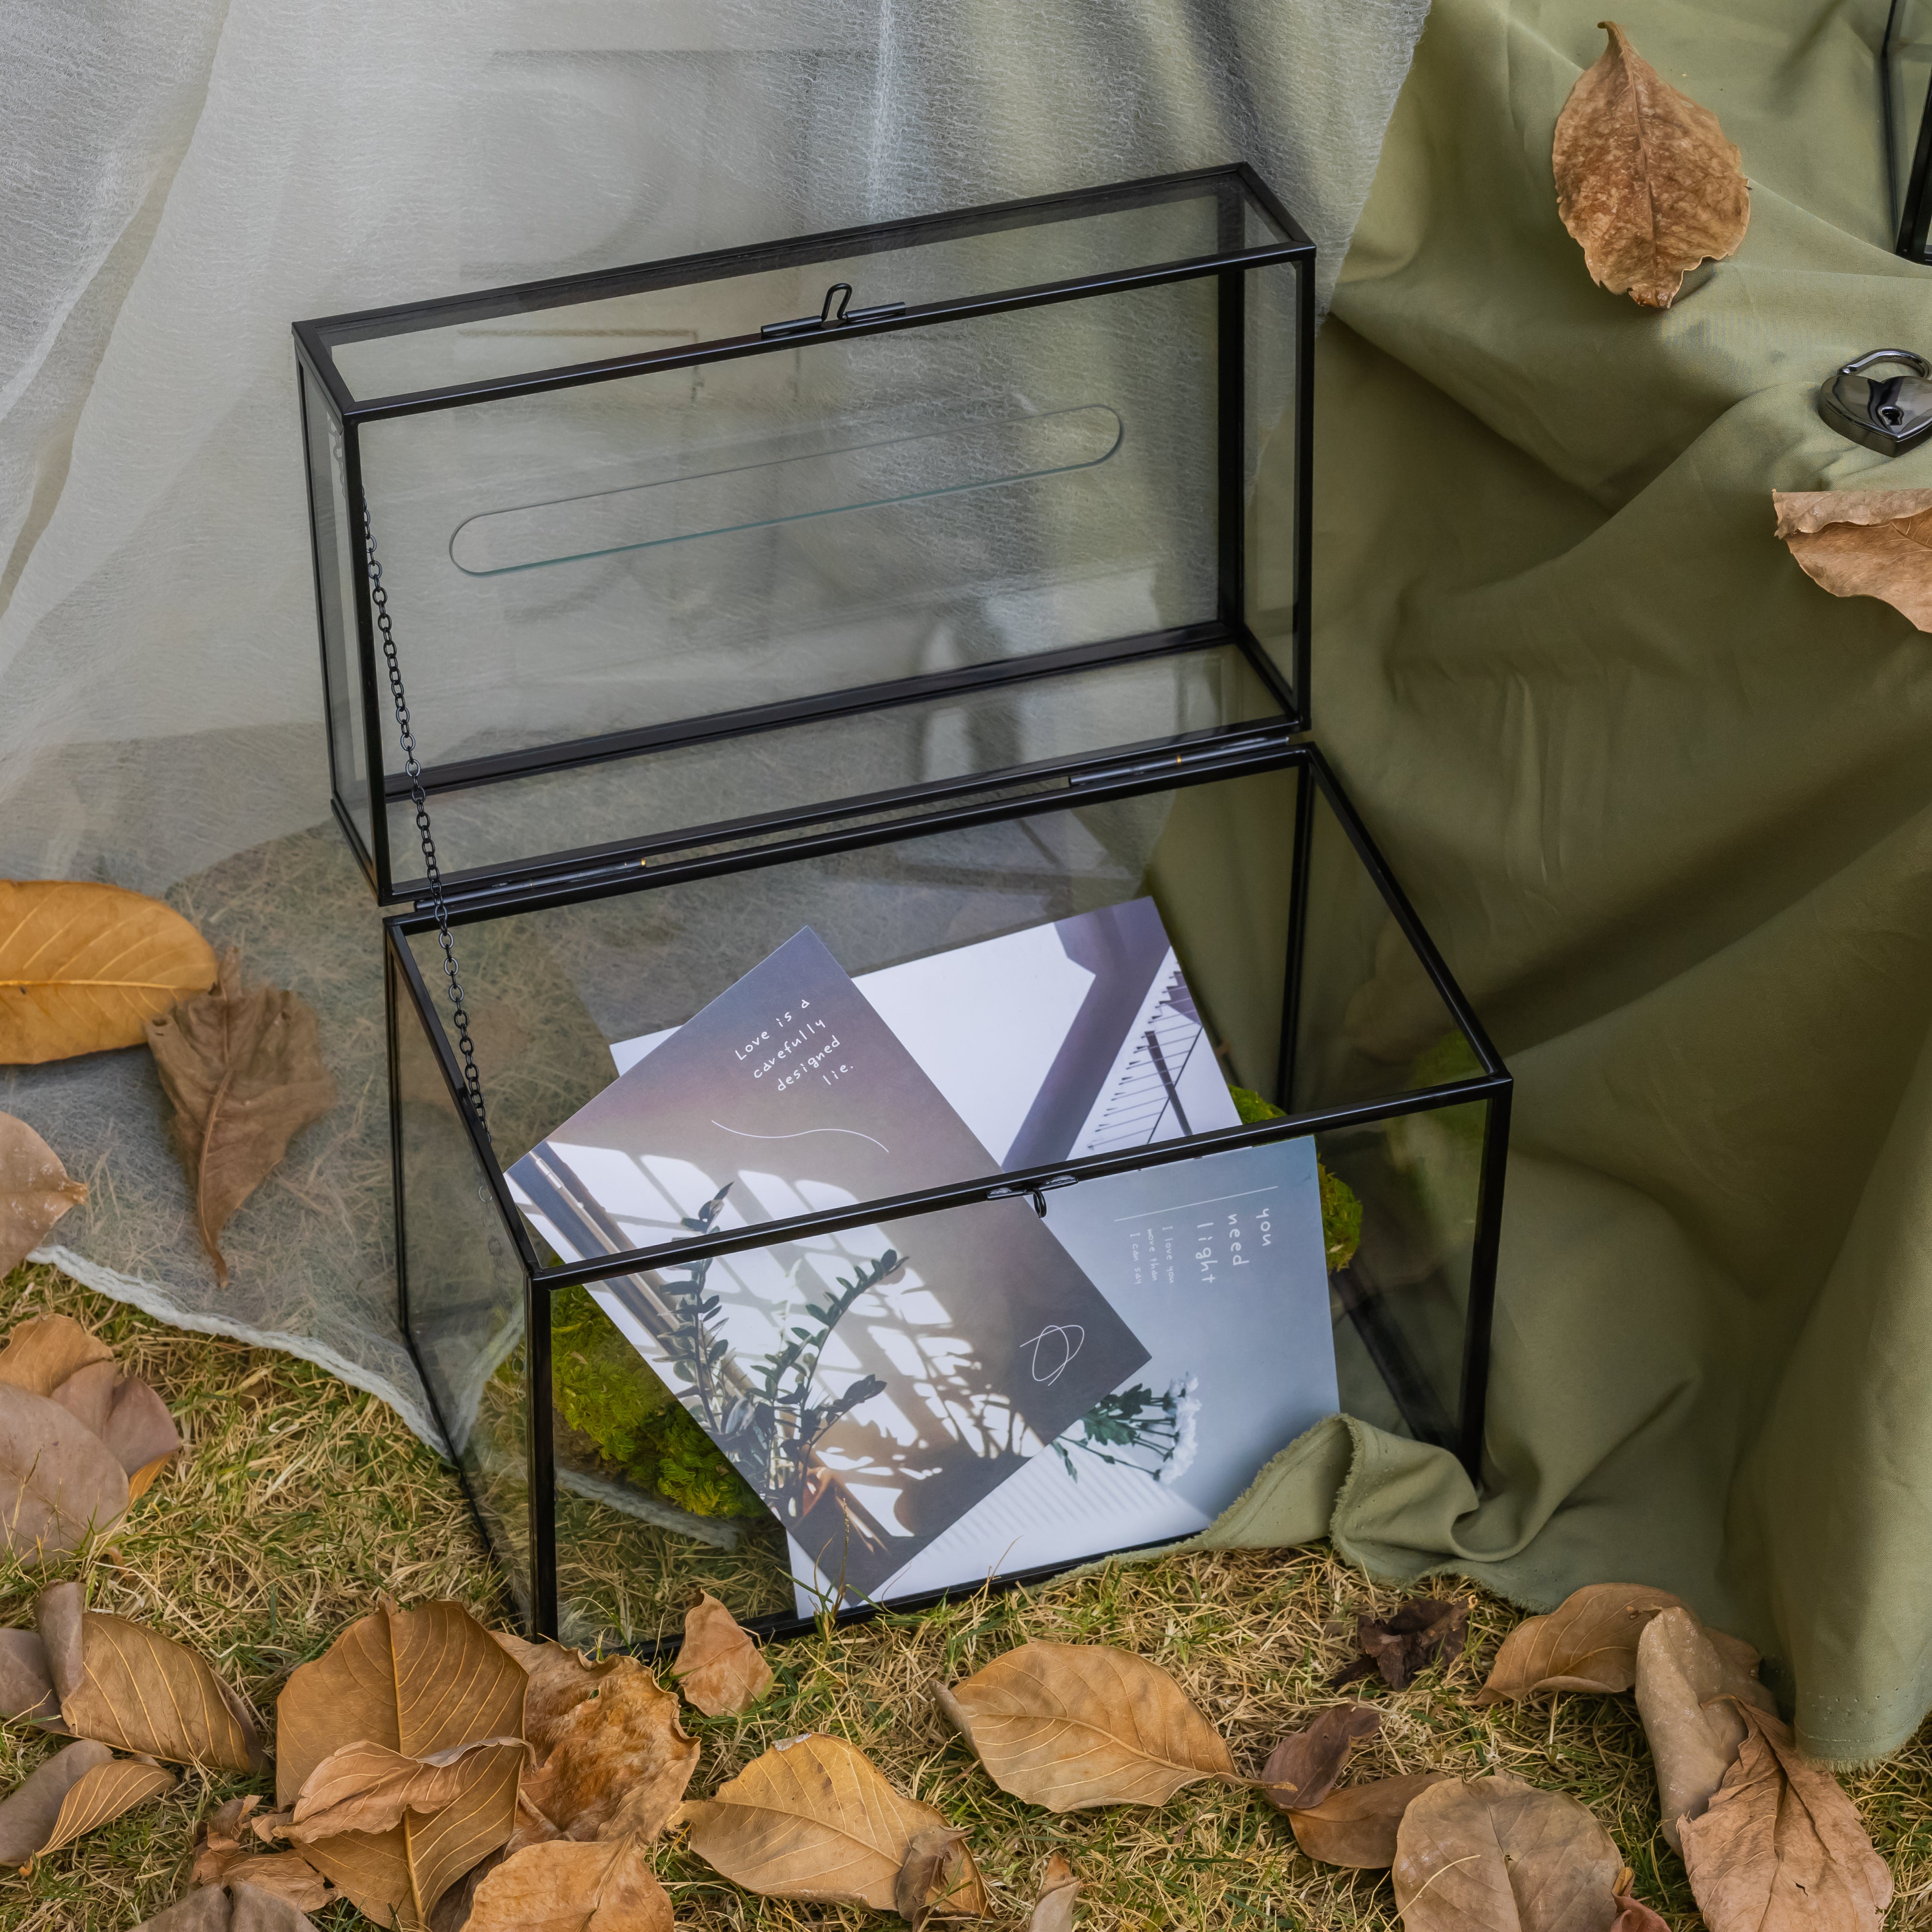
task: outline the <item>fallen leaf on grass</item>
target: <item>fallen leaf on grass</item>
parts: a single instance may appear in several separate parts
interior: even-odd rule
[[[1649,1906],[1636,1899],[1632,1890],[1634,1874],[1628,1866],[1620,1872],[1612,1893],[1617,1913],[1610,1932],[1671,1932],[1668,1922]]]
[[[1696,1901],[1712,1932],[1876,1932],[1893,1892],[1889,1869],[1876,1852],[1851,1802],[1831,1772],[1796,1752],[1790,1730],[1776,1717],[1738,1701],[1733,1705],[1748,1734],[1702,1816],[1684,1820],[1680,1827],[1684,1859]]]
[[[1664,1591],[1645,1587],[1604,1583],[1578,1589],[1552,1613],[1527,1619],[1509,1633],[1477,1698],[1479,1704],[1515,1701],[1552,1689],[1617,1693],[1630,1689],[1635,1681],[1637,1642],[1648,1620],[1663,1610],[1683,1607],[1679,1600]]]
[[[946,1823],[937,1811],[902,1796],[861,1753],[839,1739],[811,1732],[770,1749],[706,1800],[687,1802],[680,1815],[690,1826],[689,1848],[733,1882],[760,1895],[816,1902],[864,1904],[880,1911],[894,1910],[897,1882],[910,1842],[918,1833]]]
[[[127,1472],[108,1446],[57,1402],[0,1382],[0,1544],[26,1568],[35,1567],[78,1549],[93,1533],[106,1532],[125,1514],[131,1497]]]
[[[1932,490],[1772,493],[1777,533],[1808,577],[1836,597],[1876,597],[1899,610],[1920,632],[1932,632]]]
[[[160,902],[117,887],[84,881],[0,881],[0,1064],[38,1064],[97,1051],[139,1045],[146,1023],[177,1002],[214,984],[218,969],[213,951],[190,924]]]
[[[984,1886],[964,1843],[968,1835],[964,1828],[941,1825],[928,1827],[912,1835],[894,1886],[894,1909],[916,1931],[929,1921],[982,1918],[988,1915],[988,1902]]]
[[[246,1706],[201,1658],[185,1647],[127,1618],[83,1610],[77,1585],[69,1582],[42,1592],[35,1615],[64,1721],[72,1732],[149,1757],[242,1772],[262,1772],[268,1762]]]
[[[1419,1598],[1409,1600],[1385,1620],[1363,1616],[1358,1618],[1357,1636],[1361,1657],[1330,1678],[1331,1690],[1378,1672],[1389,1688],[1405,1689],[1420,1672],[1440,1658],[1453,1663],[1460,1654],[1466,1635],[1469,1612],[1467,1604],[1454,1600]]]
[[[278,1804],[291,1808],[311,1774],[340,1745],[368,1740],[418,1760],[497,1738],[523,1736],[526,1676],[522,1666],[456,1603],[435,1601],[405,1612],[384,1598],[376,1612],[350,1626],[324,1656],[295,1670],[278,1700]],[[421,1932],[442,1894],[512,1833],[524,1748],[520,1744],[469,1751],[460,1793],[442,1810],[427,1816],[409,1813],[382,1833],[350,1832],[308,1844],[304,1855],[368,1916],[386,1924],[393,1913],[403,1932]]]
[[[1622,26],[1603,21],[1610,44],[1598,62],[1579,77],[1556,124],[1552,162],[1561,219],[1582,248],[1592,279],[1646,307],[1668,309],[1680,290],[1684,274],[1703,261],[1733,255],[1746,234],[1750,212],[1749,185],[1714,115],[1669,85],[1637,54]]]
[[[0,1804],[0,1865],[19,1868],[27,1865],[52,1834],[56,1820],[70,1790],[89,1772],[113,1762],[113,1754],[106,1746],[89,1740],[70,1744],[37,1768]]]
[[[130,1501],[144,1491],[167,1459],[182,1447],[180,1438],[162,1398],[140,1378],[120,1376],[108,1344],[64,1315],[50,1315],[16,1325],[0,1355],[0,1382],[54,1402],[106,1444],[128,1475]]]
[[[1262,1778],[1266,1797],[1276,1808],[1286,1811],[1320,1805],[1333,1789],[1354,1745],[1378,1732],[1382,1713],[1373,1706],[1358,1703],[1336,1706],[1320,1713],[1308,1726],[1282,1738],[1269,1756]]]
[[[136,1928],[134,1932],[316,1932],[311,1921],[288,1901],[244,1882],[196,1890]]]
[[[1448,1779],[1448,1773],[1430,1772],[1402,1775],[1334,1790],[1316,1808],[1291,1810],[1288,1815],[1299,1846],[1306,1854],[1319,1862],[1360,1869],[1384,1869],[1395,1862],[1400,1825],[1409,1806],[1425,1790]]]
[[[23,1629],[0,1630],[0,1718],[32,1722],[55,1732],[64,1732],[44,1646],[37,1631]]]
[[[475,1768],[465,1762],[471,1753],[507,1746],[520,1750],[521,1738],[496,1736],[413,1759],[371,1741],[358,1741],[340,1748],[321,1762],[303,1783],[284,1835],[298,1846],[345,1832],[382,1833],[400,1824],[406,1814],[430,1814],[455,1802],[472,1780]]]
[[[46,1856],[65,1847],[88,1832],[173,1786],[176,1774],[158,1765],[130,1759],[114,1759],[87,1770],[67,1793],[47,1839],[38,1849],[38,1856]]]
[[[750,1633],[741,1628],[722,1601],[706,1592],[686,1616],[683,1642],[671,1671],[685,1696],[704,1714],[714,1717],[742,1712],[764,1696],[773,1683],[773,1675]]]
[[[1701,1816],[1736,1757],[1745,1734],[1744,1722],[1726,1696],[1723,1662],[1691,1613],[1680,1607],[1660,1612],[1645,1628],[1637,1647],[1635,1696],[1654,1762],[1663,1831],[1672,1850],[1682,1852],[1679,1828],[1684,1820]]]
[[[518,1850],[482,1880],[464,1932],[669,1932],[674,1920],[670,1900],[648,1865],[638,1839],[628,1835],[604,1843],[579,1843],[558,1839]]]
[[[658,1838],[680,1802],[699,1759],[700,1747],[681,1729],[678,1697],[659,1686],[652,1672],[633,1658],[615,1654],[586,1667],[593,1690],[543,1728],[547,1750],[523,1779],[519,1801],[534,1817],[520,1821],[513,1848],[556,1837],[583,1841],[635,1834],[647,1842]]]
[[[1226,1746],[1168,1674],[1142,1658],[1111,1647],[1034,1642],[1007,1652],[968,1678],[938,1692],[943,1709],[968,1740],[996,1785],[1024,1800],[1060,1813],[1125,1802],[1158,1806],[1202,1778],[1235,1777]]]
[[[321,1058],[319,1024],[311,1009],[294,993],[262,986],[243,990],[237,952],[232,949],[220,958],[218,984],[148,1022],[146,1034],[173,1113],[172,1134],[193,1193],[197,1228],[222,1284],[228,1277],[218,1239],[228,1220],[281,1160],[292,1136],[334,1106],[337,1088]]]
[[[1574,1799],[1499,1775],[1472,1780],[1446,1780],[1417,1796],[1402,1817],[1393,1872],[1396,1900],[1407,1932],[1610,1932],[1618,1912],[1613,1888],[1623,1866],[1613,1844],[1590,1810]]]
[[[39,1246],[51,1228],[70,1209],[87,1199],[86,1185],[71,1179],[56,1154],[32,1128],[10,1114],[0,1112],[0,1276],[4,1276]]]
[[[1062,1853],[1056,1851],[1050,1856],[1043,1876],[1040,1894],[1029,1919],[1028,1932],[1071,1932],[1076,1902],[1082,1885],[1070,1863]]]
[[[262,1800],[252,1796],[228,1801],[196,1826],[190,1882],[196,1887],[249,1884],[304,1912],[322,1910],[340,1894],[296,1850],[262,1852],[259,1845],[271,1840],[287,1821],[284,1814],[256,1814]]]

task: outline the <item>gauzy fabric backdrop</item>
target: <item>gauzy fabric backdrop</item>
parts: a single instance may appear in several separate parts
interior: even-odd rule
[[[1596,9],[1536,0],[1436,0],[1321,344],[1314,705],[1322,737],[1518,1078],[1483,1502],[1444,1457],[1332,1424],[1285,1454],[1217,1533],[1226,1541],[1288,1540],[1333,1526],[1342,1547],[1384,1574],[1452,1568],[1539,1605],[1588,1580],[1659,1584],[1769,1652],[1806,1748],[1843,1760],[1892,1748],[1932,1703],[1932,640],[1881,602],[1832,598],[1807,580],[1774,536],[1771,490],[1932,487],[1932,446],[1892,461],[1837,436],[1815,413],[1816,386],[1846,360],[1881,345],[1932,349],[1932,272],[1891,256],[1875,56],[1886,8],[1804,0],[1633,0],[1617,16],[1664,76],[1718,113],[1754,185],[1742,251],[1661,315],[1594,286],[1556,215],[1549,161],[1553,123],[1578,74],[1604,47]],[[1400,1039],[1402,988],[1389,986],[1382,1022]]]
[[[7,0],[0,99],[0,876],[97,878],[168,896],[219,944],[241,944],[244,975],[293,987],[316,1006],[343,1098],[230,1226],[230,1286],[218,1292],[194,1235],[145,1049],[0,1076],[0,1106],[31,1121],[94,1190],[46,1252],[86,1281],[177,1322],[288,1347],[380,1394],[433,1439],[416,1375],[395,1335],[377,923],[368,892],[330,820],[290,322],[295,319],[1245,158],[1280,188],[1322,248],[1323,289],[1332,287],[1426,9],[1424,0]],[[491,962],[476,959],[472,996],[488,996]]]

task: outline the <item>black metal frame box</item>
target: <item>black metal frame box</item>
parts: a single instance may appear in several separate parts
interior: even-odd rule
[[[775,1524],[705,1523],[598,1462],[556,1411],[585,1286],[909,1216],[971,1214],[1022,1195],[1049,1216],[1058,1190],[1303,1136],[1360,1204],[1360,1246],[1329,1281],[1343,1407],[1383,1426],[1442,1444],[1478,1477],[1511,1079],[1306,730],[1308,725],[1313,244],[1251,170],[1234,166],[296,325],[336,816],[382,904],[408,905],[385,924],[400,1320],[476,1504],[535,1628],[643,1645],[675,1630],[694,1580],[770,1630],[798,1628]],[[614,1042],[681,1023],[806,922],[854,974],[1144,895],[1156,900],[1228,1078],[1279,1110],[1233,1127],[1053,1164],[961,1174],[946,1185],[565,1263],[541,1249],[513,1201],[505,1168],[611,1078]]]

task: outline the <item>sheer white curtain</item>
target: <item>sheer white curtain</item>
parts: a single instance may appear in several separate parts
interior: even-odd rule
[[[38,1126],[96,1192],[61,1228],[58,1258],[89,1280],[176,1320],[289,1346],[379,1390],[428,1432],[391,1318],[374,915],[328,826],[312,592],[288,325],[294,318],[1240,157],[1256,164],[1318,241],[1325,297],[1366,191],[1427,0],[0,0],[0,875],[97,877],[171,896],[261,974],[297,986],[319,1006],[345,1100],[234,1227],[233,1286],[217,1294],[193,1240],[142,1052],[0,1078],[0,1104]]]

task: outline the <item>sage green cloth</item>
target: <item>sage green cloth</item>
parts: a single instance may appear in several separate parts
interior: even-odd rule
[[[1595,10],[1528,0],[1436,0],[1318,351],[1316,724],[1322,742],[1518,1077],[1483,1498],[1448,1456],[1352,1424],[1330,1424],[1278,1457],[1211,1539],[1286,1543],[1330,1529],[1342,1551],[1386,1576],[1456,1570],[1538,1608],[1598,1580],[1661,1585],[1766,1651],[1806,1748],[1841,1761],[1894,1748],[1932,1702],[1932,640],[1878,601],[1834,599],[1807,580],[1774,534],[1771,490],[1932,486],[1932,447],[1890,462],[1834,434],[1814,408],[1820,379],[1876,346],[1932,346],[1932,273],[1890,255],[1875,46],[1886,8],[1809,0],[1630,0],[1618,18],[1664,77],[1718,112],[1754,184],[1743,248],[1663,314],[1594,286],[1556,213],[1550,160],[1553,124],[1576,77],[1603,48]]]

